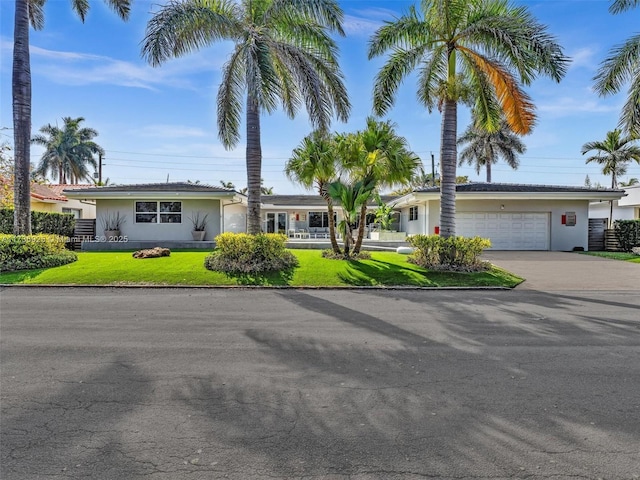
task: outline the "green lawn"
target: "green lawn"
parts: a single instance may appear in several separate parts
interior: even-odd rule
[[[596,256],[618,260],[626,261],[634,263],[640,263],[640,256],[636,255],[632,253],[616,252],[600,252],[595,251],[591,252],[581,252],[588,255]]]
[[[88,285],[222,285],[307,286],[418,286],[439,287],[460,286],[482,286],[513,287],[520,283],[522,279],[499,268],[480,273],[443,273],[429,272],[406,261],[406,256],[391,252],[373,252],[371,260],[349,262],[323,259],[319,250],[292,250],[301,264],[290,274],[277,273],[257,276],[241,275],[230,276],[204,269],[204,259],[208,252],[198,251],[175,251],[168,257],[149,259],[134,259],[130,252],[82,252],[78,254],[78,261],[61,267],[1,274],[0,284],[65,284]]]

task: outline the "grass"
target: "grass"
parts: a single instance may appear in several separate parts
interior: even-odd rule
[[[204,259],[208,252],[198,251],[173,251],[171,256],[151,259],[134,259],[130,252],[79,252],[77,262],[54,268],[7,273],[3,273],[0,279],[1,284],[60,284],[83,285],[250,285],[303,287],[342,286],[363,286],[474,287],[479,286],[514,287],[524,280],[500,268],[494,268],[486,272],[466,273],[431,272],[407,262],[406,256],[391,252],[372,252],[372,259],[352,262],[323,259],[319,250],[293,250],[301,265],[292,272],[257,275],[229,275],[204,269]]]
[[[607,252],[591,251],[589,252],[581,252],[588,255],[589,255],[607,258],[611,259],[618,260],[626,261],[634,263],[640,263],[640,256],[636,255],[632,253],[616,252]]]

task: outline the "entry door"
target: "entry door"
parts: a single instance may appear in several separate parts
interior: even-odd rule
[[[279,233],[286,234],[287,230],[287,216],[286,212],[279,212],[275,213],[267,213],[267,233]]]

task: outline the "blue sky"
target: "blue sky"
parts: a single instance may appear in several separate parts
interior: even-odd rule
[[[33,89],[33,133],[46,123],[61,123],[61,117],[86,117],[85,125],[99,130],[97,141],[106,151],[103,176],[118,184],[194,180],[218,186],[220,180],[231,181],[240,188],[246,185],[243,139],[235,150],[225,151],[216,135],[215,102],[221,67],[230,51],[229,44],[220,44],[153,68],[140,57],[140,47],[147,23],[159,2],[134,0],[130,21],[122,22],[100,1],[95,1],[84,25],[73,13],[68,0],[47,0],[45,30],[31,33],[31,58]],[[609,2],[597,0],[523,1],[540,21],[547,24],[573,62],[560,85],[542,78],[527,89],[537,107],[538,123],[532,134],[523,137],[528,149],[516,171],[501,163],[493,168],[493,182],[582,185],[587,174],[593,182],[610,183],[595,164],[586,165],[579,149],[585,142],[604,139],[606,132],[616,127],[624,95],[600,98],[592,90],[592,78],[609,49],[639,30],[640,8],[615,16],[608,14]],[[333,130],[342,132],[360,130],[371,111],[372,80],[384,59],[366,60],[367,40],[381,23],[404,11],[412,1],[342,0],[347,37],[339,40],[341,62],[353,108],[348,124],[334,123]],[[280,112],[262,118],[263,176],[266,184],[280,194],[305,192],[285,178],[282,170],[293,149],[311,129],[304,111],[293,121]],[[430,172],[432,151],[438,160],[441,115],[436,111],[430,114],[416,101],[416,83],[409,78],[401,88],[394,107],[386,118],[391,119]],[[12,142],[11,67],[14,1],[0,0],[0,125],[0,139]],[[472,181],[484,181],[484,171],[478,176],[472,166],[458,167],[459,175],[468,175]],[[466,127],[470,117],[464,107],[459,114],[459,133]],[[640,177],[640,165],[630,167],[627,177]],[[37,162],[43,150],[33,145],[32,162]]]

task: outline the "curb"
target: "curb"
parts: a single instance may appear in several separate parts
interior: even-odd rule
[[[516,288],[494,286],[460,287],[431,287],[409,286],[306,286],[271,286],[249,285],[100,285],[84,284],[80,285],[72,284],[0,284],[0,289],[23,288],[63,288],[86,289],[130,289],[134,290],[139,289],[192,289],[215,290],[330,290],[365,290],[392,291],[396,290],[405,291],[442,291],[446,290],[455,291],[459,290],[510,291]]]

